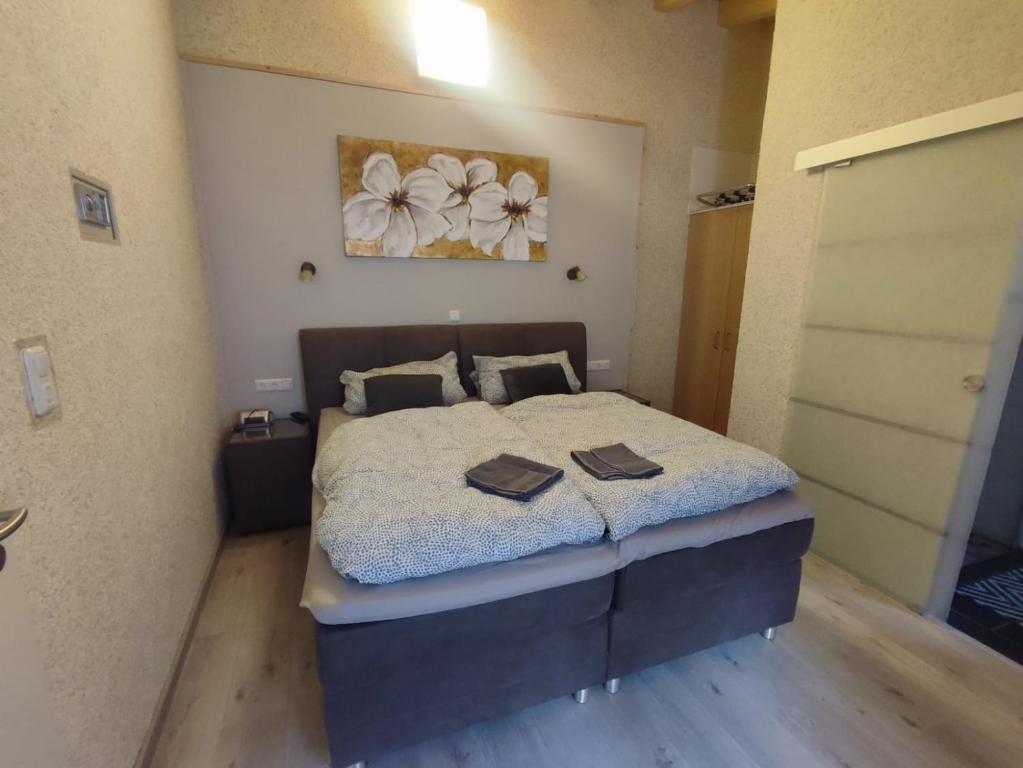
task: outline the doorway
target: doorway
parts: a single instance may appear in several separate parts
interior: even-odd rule
[[[1018,663],[1023,664],[1023,356],[1018,353],[992,452],[988,468],[948,617],[948,623]]]

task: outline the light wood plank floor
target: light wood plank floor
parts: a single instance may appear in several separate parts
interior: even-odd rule
[[[731,768],[819,766],[854,767],[1023,766],[1023,669],[954,630],[910,612],[840,570],[812,556],[807,558],[797,620],[780,630],[773,644],[755,635],[625,678],[617,696],[595,688],[588,703],[580,706],[567,697],[375,760],[370,768],[469,768],[570,767]],[[155,752],[153,768],[309,768],[329,765],[315,667],[311,616],[297,606],[308,543],[307,528],[229,541],[225,544]]]

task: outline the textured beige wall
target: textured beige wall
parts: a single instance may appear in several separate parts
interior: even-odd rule
[[[781,446],[809,270],[813,253],[824,176],[792,171],[796,152],[804,149],[1023,89],[1023,1],[1009,0],[779,0],[758,176],[758,184],[729,431],[730,436],[777,454]]]
[[[637,310],[633,329],[629,386],[667,408],[671,401],[687,224],[687,201],[690,157],[694,144],[750,152],[757,150],[770,45],[770,33],[759,25],[733,34],[716,26],[716,1],[704,0],[672,14],[656,13],[650,0],[550,0],[530,2],[476,0],[487,10],[491,35],[491,84],[482,95],[518,103],[645,121],[647,125],[637,257]],[[411,0],[311,0],[297,4],[288,0],[176,0],[179,52],[305,70],[338,78],[368,81],[426,93],[444,92],[416,75],[411,27]]]
[[[49,671],[53,707],[64,726],[76,768],[130,767],[136,756],[218,539],[213,474],[219,430],[214,356],[201,255],[197,237],[170,9],[166,0],[136,0],[112,5],[98,0],[4,0],[0,28],[0,169],[0,507],[29,504],[31,516],[10,549],[28,586],[34,633]],[[63,409],[63,418],[35,430],[30,424],[14,339],[35,334],[48,335]],[[81,241],[73,212],[68,173],[70,166],[111,183],[123,241],[119,247]]]

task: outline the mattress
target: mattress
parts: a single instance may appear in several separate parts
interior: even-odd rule
[[[384,585],[369,585],[343,579],[333,568],[310,527],[310,552],[301,604],[322,624],[345,624],[405,618],[478,605],[599,577],[643,559],[676,550],[704,546],[814,517],[808,505],[795,491],[782,491],[760,499],[696,517],[682,518],[643,528],[617,542],[606,541],[586,546],[565,545],[517,560],[485,565]],[[365,417],[351,416],[338,407],[322,410],[317,451],[335,428],[349,419]],[[318,520],[324,508],[324,499],[314,488],[312,504],[312,521]]]
[[[618,567],[622,568],[634,562],[676,550],[696,547],[701,548],[726,540],[745,536],[790,523],[814,518],[810,505],[794,490],[784,490],[747,503],[734,505],[722,510],[692,517],[674,519],[663,523],[642,528],[618,542]]]

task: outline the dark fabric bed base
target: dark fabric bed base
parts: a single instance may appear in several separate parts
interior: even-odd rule
[[[800,582],[801,562],[797,560],[765,571],[758,580],[739,579],[706,591],[681,596],[670,603],[649,602],[628,611],[612,611],[610,632],[607,679],[617,678],[763,630],[790,622],[794,617]]]
[[[326,725],[334,768],[339,768],[481,722],[752,633],[793,620],[799,589],[802,560],[812,536],[813,520],[803,520],[703,547],[678,550],[642,560],[604,577],[472,607],[404,619],[343,625],[316,625],[318,667],[324,690]]]
[[[469,608],[400,620],[336,626],[317,624],[317,657],[325,701],[325,717],[333,767],[339,768],[532,705],[603,682],[607,655],[608,613],[615,576],[608,576]]]
[[[801,578],[801,559],[810,545],[814,520],[807,519],[703,547],[673,551],[631,564],[616,572],[615,596],[611,610],[607,678],[616,678],[771,627],[789,623],[794,618]]]

